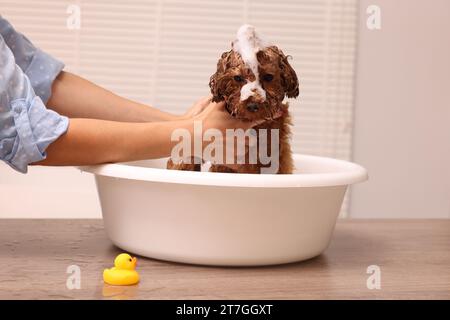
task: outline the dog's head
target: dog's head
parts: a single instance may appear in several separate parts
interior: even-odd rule
[[[211,77],[209,83],[214,102],[225,101],[228,111],[235,117],[248,120],[267,119],[273,119],[283,115],[282,102],[285,97],[294,98],[299,95],[299,85],[296,73],[290,65],[287,56],[274,45],[267,46],[258,38],[253,27],[246,24],[239,29],[237,38],[232,44],[232,50],[223,53],[217,64],[217,70]]]

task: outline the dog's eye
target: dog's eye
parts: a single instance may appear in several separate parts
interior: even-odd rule
[[[273,75],[271,74],[265,74],[263,77],[263,79],[264,81],[269,82],[273,80]]]
[[[243,77],[239,75],[235,75],[234,78],[235,81],[239,82],[243,82],[244,81]]]

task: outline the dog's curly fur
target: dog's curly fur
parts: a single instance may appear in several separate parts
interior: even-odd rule
[[[257,52],[259,80],[266,93],[265,99],[256,93],[242,102],[240,98],[242,86],[248,81],[255,81],[255,76],[242,59],[239,53],[232,50],[223,53],[217,64],[217,71],[211,76],[209,84],[214,102],[225,101],[227,109],[233,117],[248,121],[261,120],[266,120],[254,128],[258,131],[258,129],[267,129],[269,134],[271,129],[279,129],[279,164],[277,173],[282,174],[292,173],[294,168],[289,140],[290,134],[291,119],[288,110],[288,103],[283,103],[284,97],[294,98],[299,95],[299,85],[297,75],[288,62],[288,58],[277,46],[269,46]],[[209,170],[214,172],[260,173],[263,166],[259,161],[255,164],[213,164]],[[201,165],[184,163],[175,164],[170,159],[167,165],[168,169],[199,171]],[[257,110],[250,111],[248,107],[250,104],[257,105]],[[268,151],[270,154],[270,133],[268,139]]]

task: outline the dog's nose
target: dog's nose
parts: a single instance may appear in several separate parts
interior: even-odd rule
[[[258,104],[254,103],[251,103],[247,105],[247,110],[251,112],[257,112],[259,108]]]

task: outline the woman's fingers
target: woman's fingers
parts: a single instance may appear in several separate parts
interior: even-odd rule
[[[210,104],[212,97],[211,95],[199,99],[186,113],[185,116],[188,117],[193,117],[199,114]]]
[[[224,132],[227,129],[242,129],[246,130],[254,127],[266,121],[263,119],[251,121],[233,118],[226,109],[224,102],[210,102],[201,114],[199,114],[197,119],[203,121],[206,128],[213,128],[218,129]]]
[[[209,102],[203,111],[199,115],[194,118],[194,120],[201,121],[203,126],[203,130],[214,129],[220,130],[222,134],[218,142],[223,144],[223,148],[228,148],[227,144],[231,142],[231,146],[234,145],[235,150],[238,147],[234,140],[238,138],[233,133],[232,140],[227,142],[228,135],[227,134],[227,130],[234,130],[241,129],[245,131],[254,127],[266,121],[264,119],[252,121],[248,121],[232,117],[226,109],[224,102]],[[257,138],[252,131],[249,135],[246,131],[244,141],[245,152],[251,147],[255,147],[257,143]],[[238,136],[242,134],[237,132],[236,132]],[[234,155],[237,155],[236,151]]]
[[[258,119],[260,120],[255,120],[251,122],[251,127],[254,127],[259,125],[265,122],[267,120],[263,119]]]
[[[197,116],[202,120],[214,120],[211,122],[216,122],[218,121],[213,121],[221,117],[224,118],[225,110],[224,105],[226,105],[222,102],[213,102],[209,101],[205,107],[203,109]]]
[[[225,103],[223,102],[211,102],[211,100],[208,104],[208,108],[209,107],[215,110],[223,111],[225,110],[224,105],[225,107]]]
[[[209,96],[203,97],[200,101],[199,99],[198,106],[198,112],[200,112],[204,110],[204,108],[205,108],[211,103],[212,97],[210,94]]]
[[[226,106],[225,102],[212,102],[212,95],[208,95],[198,100],[187,112],[184,117],[203,121],[207,127],[215,128],[223,131],[226,129],[238,129],[238,128],[246,130],[256,126],[264,122],[264,119],[252,121],[237,119],[231,116],[224,106]]]

